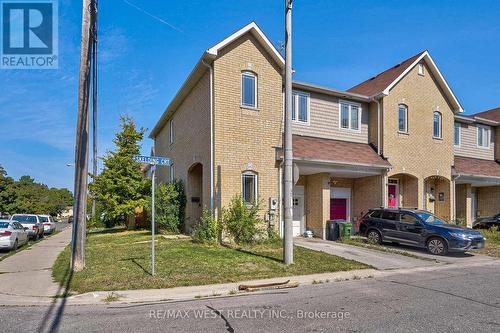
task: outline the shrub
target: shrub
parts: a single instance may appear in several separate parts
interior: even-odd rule
[[[466,222],[465,218],[456,218],[455,223],[458,226],[466,226]]]
[[[220,224],[215,218],[210,210],[204,209],[200,222],[194,227],[193,238],[196,242],[207,243],[216,243],[219,238],[220,228]]]
[[[224,209],[223,218],[225,230],[229,233],[237,244],[251,243],[259,239],[263,231],[259,226],[263,221],[258,217],[259,211],[259,204],[249,205],[243,201],[242,196],[234,196],[228,208]]]
[[[184,188],[180,180],[172,183],[165,183],[157,184],[155,190],[155,224],[158,228],[172,232],[178,233],[183,229],[184,219],[184,214],[186,199],[184,192]],[[149,201],[148,211],[151,211],[151,201]]]

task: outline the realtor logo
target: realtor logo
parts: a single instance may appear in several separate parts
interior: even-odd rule
[[[58,65],[57,10],[57,4],[56,0],[33,0],[29,1],[13,0],[4,0],[0,2],[1,6],[1,39],[1,58],[0,69],[56,69]]]

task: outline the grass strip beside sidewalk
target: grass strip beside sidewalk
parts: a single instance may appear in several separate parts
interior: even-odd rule
[[[84,271],[73,274],[69,286],[69,291],[80,293],[94,291],[148,289],[213,284],[285,276],[332,272],[369,268],[367,265],[328,254],[299,247],[294,248],[294,265],[286,266],[281,262],[282,252],[281,242],[270,242],[237,248],[194,243],[189,239],[181,239],[175,240],[158,237],[156,244],[156,256],[155,277],[151,277],[151,244],[143,241],[150,239],[149,231],[125,231],[117,230],[113,232],[90,233],[87,238],[86,259],[86,267]],[[53,267],[53,277],[60,283],[64,283],[70,256],[69,245],[58,257]]]

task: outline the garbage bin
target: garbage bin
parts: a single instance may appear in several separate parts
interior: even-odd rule
[[[350,239],[350,237],[352,234],[353,228],[353,224],[350,222],[338,222],[338,224],[340,227],[340,231],[339,233],[341,238],[346,239]]]
[[[329,240],[334,241],[339,239],[340,238],[340,234],[339,225],[337,222],[338,221],[328,220],[327,223],[326,237],[328,241]]]

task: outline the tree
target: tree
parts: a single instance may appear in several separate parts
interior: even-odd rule
[[[7,176],[7,173],[4,168],[0,164],[0,213],[5,213],[9,212],[9,209],[15,199],[14,181],[13,178]]]
[[[102,172],[98,175],[94,176],[89,188],[100,209],[99,213],[104,214],[106,220],[108,221],[107,226],[124,223],[127,217],[134,212],[136,207],[144,207],[147,203],[147,198],[150,192],[150,188],[148,180],[144,178],[140,170],[140,163],[133,160],[133,155],[138,155],[140,151],[140,147],[139,143],[143,138],[145,130],[144,128],[137,129],[135,124],[131,118],[127,116],[120,117],[121,127],[121,131],[117,133],[113,141],[116,146],[115,151],[109,151],[103,159],[104,165]]]

